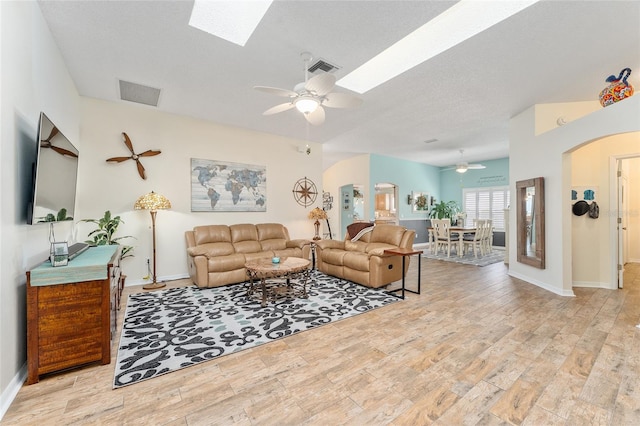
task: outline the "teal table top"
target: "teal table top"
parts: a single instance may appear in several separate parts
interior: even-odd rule
[[[111,258],[119,247],[116,245],[106,245],[104,246],[91,247],[71,261],[65,266],[52,267],[50,261],[45,261],[37,267],[30,271],[30,286],[40,286],[62,284],[86,281],[103,280],[107,278],[108,272],[107,266]]]

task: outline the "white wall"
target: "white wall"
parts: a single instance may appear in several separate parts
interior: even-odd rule
[[[106,209],[123,216],[125,223],[117,234],[134,236],[135,257],[125,260],[123,267],[129,285],[141,281],[146,274],[145,258],[151,255],[151,220],[148,213],[133,210],[133,204],[138,197],[152,190],[162,193],[172,201],[172,210],[159,212],[157,220],[158,279],[187,276],[184,231],[200,224],[254,222],[282,222],[288,227],[292,238],[312,238],[314,229],[306,214],[315,206],[321,206],[322,150],[318,144],[311,144],[312,153],[308,156],[297,150],[307,142],[253,132],[159,112],[153,108],[134,104],[104,102],[79,96],[36,2],[1,2],[0,6],[1,32],[1,124],[0,157],[2,178],[0,184],[1,207],[0,320],[0,418],[4,414],[26,377],[26,272],[47,258],[49,247],[47,224],[26,225],[26,207],[30,197],[31,165],[35,158],[37,121],[40,111],[44,111],[80,151],[76,219],[101,217]],[[190,213],[190,161],[191,157],[267,166],[267,211],[262,213]],[[146,181],[140,178],[132,161],[119,164],[107,164],[105,158],[128,155],[120,135],[124,130],[133,140],[136,150],[161,149],[162,155],[142,159],[149,175]],[[295,202],[292,191],[295,182],[305,176],[316,183],[319,194],[315,204],[305,208]],[[56,224],[54,228],[57,240],[84,241],[90,225],[76,222]]]
[[[106,209],[121,216],[124,221],[116,235],[131,235],[136,239],[122,242],[134,246],[134,257],[123,260],[123,270],[127,277],[127,285],[143,282],[141,278],[147,275],[146,258],[152,257],[151,220],[149,212],[132,210],[137,197],[153,190],[167,197],[172,202],[172,210],[158,211],[156,225],[158,279],[170,279],[188,276],[184,232],[198,225],[270,222],[284,223],[288,227],[291,238],[312,238],[314,234],[313,222],[306,217],[313,207],[322,206],[322,158],[320,145],[312,143],[310,156],[297,150],[307,142],[255,132],[162,112],[147,106],[122,102],[116,103],[82,98],[82,136],[83,144],[80,157],[76,219],[101,218]],[[190,198],[191,188],[190,158],[197,158],[266,166],[267,180],[267,212],[191,212]],[[137,153],[153,148],[163,151],[159,156],[141,158],[147,173],[147,180],[140,179],[133,160],[118,163],[106,163],[106,159],[115,156],[127,156],[128,151],[122,140],[122,132],[127,132]],[[316,184],[319,193],[315,204],[305,208],[295,201],[292,190],[296,181],[306,176]],[[78,222],[74,235],[76,240],[83,242],[94,225]]]
[[[620,133],[636,132],[640,130],[640,96],[634,96],[623,101],[574,120],[565,125],[536,136],[537,106],[532,107],[511,119],[509,135],[510,143],[510,184],[512,193],[515,193],[515,181],[541,176],[545,178],[546,236],[546,269],[542,270],[518,263],[516,259],[516,238],[515,225],[509,237],[510,251],[510,275],[519,278],[562,295],[573,295],[572,286],[572,230],[571,211],[567,206],[571,205],[570,194],[572,183],[571,151],[594,140]],[[562,106],[567,112],[560,110],[556,116],[569,115],[570,103]],[[510,210],[510,223],[515,224],[516,208]]]
[[[2,2],[0,4],[1,103],[0,144],[1,181],[0,186],[1,207],[0,212],[1,229],[0,240],[1,253],[0,270],[0,362],[0,418],[2,416],[21,385],[26,373],[26,300],[25,295],[26,271],[46,258],[49,246],[47,225],[26,226],[26,210],[31,188],[31,163],[35,160],[37,123],[40,111],[45,111],[67,137],[81,150],[82,146],[79,139],[79,98],[76,90],[36,2]],[[70,224],[60,225],[60,233],[68,233]]]
[[[572,173],[572,186],[582,187],[586,186],[596,188],[597,201],[600,211],[600,216],[597,220],[591,219],[588,215],[580,216],[571,215],[572,228],[573,274],[573,286],[609,288],[613,289],[617,288],[617,282],[612,281],[611,263],[617,252],[610,247],[610,218],[615,217],[617,213],[617,204],[611,204],[611,197],[615,198],[617,194],[611,194],[612,174],[610,163],[612,156],[635,154],[640,155],[640,133],[631,133],[602,138],[586,145],[571,153]],[[631,244],[638,245],[639,235],[633,232],[634,227],[632,221],[628,234]],[[629,187],[629,203],[637,203],[640,196]]]
[[[333,239],[343,239],[342,230],[343,226],[340,222],[340,187],[345,185],[354,184],[363,185],[364,188],[370,188],[370,154],[363,154],[340,162],[327,169],[323,174],[323,186],[325,191],[329,191],[334,198],[333,209],[328,212],[329,221],[333,235]],[[364,201],[364,220],[371,220],[369,216],[370,207],[369,200],[374,198],[365,193]]]

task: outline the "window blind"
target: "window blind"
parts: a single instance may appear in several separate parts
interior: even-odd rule
[[[510,203],[510,192],[508,186],[502,187],[480,188],[467,188],[463,189],[463,210],[466,214],[466,226],[473,226],[475,219],[491,219],[494,230],[503,231],[505,226],[504,209],[508,207]]]

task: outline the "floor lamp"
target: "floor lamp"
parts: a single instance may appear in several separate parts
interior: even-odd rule
[[[156,268],[156,243],[155,222],[157,210],[162,209],[171,209],[171,202],[165,197],[152,191],[152,192],[142,196],[140,196],[134,205],[134,210],[149,210],[151,215],[152,222],[153,258],[153,282],[149,284],[144,285],[143,288],[149,290],[163,288],[166,284],[161,282],[157,283]]]

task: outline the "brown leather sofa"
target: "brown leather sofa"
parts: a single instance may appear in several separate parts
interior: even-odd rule
[[[344,241],[334,240],[320,240],[316,242],[317,269],[326,274],[352,281],[369,287],[378,288],[402,279],[402,256],[384,254],[384,250],[396,248],[412,249],[415,236],[415,232],[398,225],[374,225],[369,232],[361,232],[357,241],[352,241],[348,233]],[[408,269],[410,257],[406,259],[405,269]]]
[[[213,225],[195,227],[192,231],[185,231],[189,275],[196,286],[203,288],[243,282],[247,280],[245,265],[247,261],[259,258],[284,257],[299,257],[308,259],[310,254],[310,240],[291,240],[287,228],[281,224],[273,223],[257,224]]]

